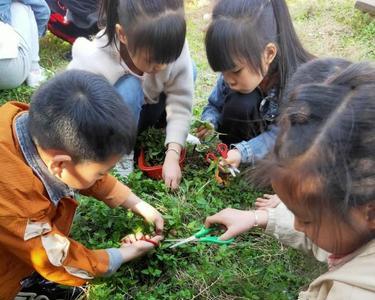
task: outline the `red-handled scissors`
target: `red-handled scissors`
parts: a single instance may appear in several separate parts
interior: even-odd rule
[[[146,236],[143,235],[139,240],[147,242],[152,244],[156,247],[160,246],[160,244],[151,239],[146,237]],[[121,238],[121,242],[124,243],[126,238],[125,236],[122,240]]]
[[[228,146],[225,144],[223,143],[219,143],[221,144],[218,144],[216,149],[219,154],[220,154],[221,158],[226,159],[228,156]],[[206,156],[206,161],[210,163],[212,161],[218,161],[219,158],[212,152],[208,152]],[[233,177],[236,177],[236,173],[240,173],[240,169],[239,171],[237,168],[230,165],[225,165],[225,168],[226,166]]]
[[[155,247],[159,247],[160,245],[159,243],[152,240],[153,239],[146,238],[144,235],[140,240],[153,244]]]

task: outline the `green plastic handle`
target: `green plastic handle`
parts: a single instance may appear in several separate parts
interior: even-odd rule
[[[199,232],[194,235],[195,237],[199,239],[200,238],[201,238],[205,236],[214,230],[213,228],[208,228],[202,227]]]
[[[207,236],[209,237],[204,237],[199,239],[200,242],[210,243],[214,244],[223,245],[228,245],[234,242],[234,238],[227,240],[220,240],[219,237],[213,236]]]
[[[221,245],[226,245],[230,244],[234,242],[234,238],[227,240],[220,240],[219,237],[213,236],[206,236],[210,233],[216,229],[214,228],[208,228],[202,227],[199,232],[194,235],[200,242],[204,242],[209,243]]]

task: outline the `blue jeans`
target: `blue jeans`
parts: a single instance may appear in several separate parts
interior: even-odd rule
[[[132,75],[128,74],[123,76],[116,82],[114,86],[119,94],[120,94],[123,100],[128,107],[130,109],[135,120],[138,123],[141,110],[144,103],[144,95],[142,87],[142,83],[140,79]]]
[[[145,104],[144,99],[144,95],[142,87],[142,83],[140,79],[132,75],[128,74],[123,76],[116,82],[114,86],[119,94],[120,94],[125,103],[131,111],[138,125],[140,120],[141,110],[144,110],[143,116],[146,112],[148,116],[152,110],[153,116],[150,115],[150,119],[155,119],[157,116],[157,121],[164,111],[165,107],[165,95],[166,94],[162,93],[164,99],[158,103],[154,104]],[[197,69],[194,61],[192,65],[193,73],[194,83],[197,75]],[[139,126],[142,128],[145,126]],[[158,106],[163,106],[162,108]]]

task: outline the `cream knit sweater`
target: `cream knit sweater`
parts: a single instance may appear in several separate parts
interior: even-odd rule
[[[105,46],[108,40],[106,36],[102,36],[102,32],[99,32],[92,42],[84,38],[78,38],[75,42],[72,49],[72,60],[68,66],[68,69],[77,69],[89,71],[98,74],[103,75],[113,86],[123,75],[130,74],[136,76],[142,80],[144,94],[146,103],[157,103],[160,95],[163,91],[166,95],[166,101],[167,123],[165,145],[172,142],[177,143],[184,146],[189,129],[191,120],[194,88],[192,65],[188,45],[186,41],[179,59],[169,65],[162,71],[156,74],[144,74],[142,77],[138,76],[131,71],[122,59],[115,45]]]

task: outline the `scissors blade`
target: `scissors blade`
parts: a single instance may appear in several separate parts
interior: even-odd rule
[[[180,239],[182,238],[178,239],[165,239],[164,242],[179,242],[184,240],[186,239]]]
[[[198,239],[194,236],[192,236],[190,237],[185,239],[181,241],[176,243],[177,244],[174,244],[169,247],[170,249],[175,248],[184,244],[197,240]]]
[[[228,167],[228,169],[230,173],[233,177],[237,177],[236,176],[235,172],[232,167]]]
[[[240,172],[241,171],[237,168],[232,166],[233,171],[239,174]]]

